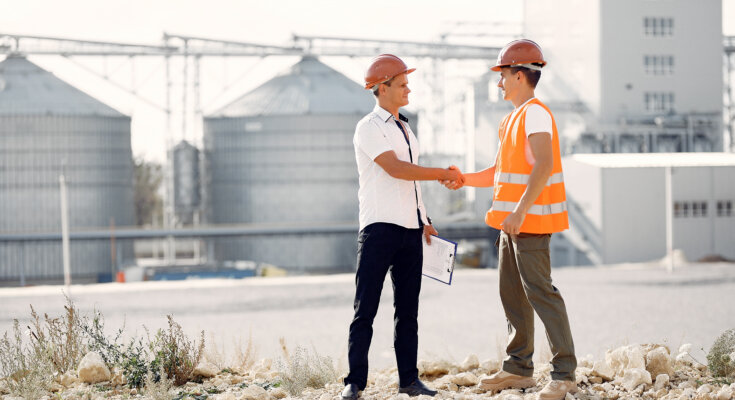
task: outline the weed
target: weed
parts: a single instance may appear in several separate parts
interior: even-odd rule
[[[133,338],[125,345],[119,342],[124,330],[124,326],[118,330],[112,339],[108,338],[104,332],[104,317],[99,311],[94,310],[92,318],[80,318],[79,324],[87,339],[89,349],[100,354],[106,364],[120,366],[127,381],[127,386],[140,388],[144,383],[145,376],[149,372],[148,359],[149,357],[147,347],[143,342],[142,338]]]
[[[708,367],[712,374],[716,377],[735,378],[735,329],[731,329],[726,331],[716,339],[707,355]]]
[[[305,388],[309,387],[314,388],[323,388],[329,383],[337,381],[337,375],[331,358],[326,356],[320,356],[313,348],[311,352],[299,346],[290,354],[285,344],[285,340],[281,337],[281,344],[285,359],[285,362],[279,362],[278,365],[279,374],[283,388],[293,395],[297,396],[301,394]]]
[[[206,348],[204,352],[204,357],[208,362],[217,367],[218,370],[223,371],[228,368],[228,363],[226,362],[226,358],[222,349],[218,346],[214,336],[214,334],[210,334],[210,339]]]
[[[54,368],[51,364],[46,348],[24,343],[18,320],[13,320],[13,337],[6,332],[0,342],[0,377],[4,377],[7,388],[11,395],[20,396],[26,399],[35,399],[40,398],[47,393],[52,380]]]
[[[172,380],[167,377],[162,367],[159,366],[159,369],[155,371],[149,371],[145,376],[144,384],[145,386],[145,397],[152,400],[173,400],[174,396],[169,393],[173,385]]]
[[[69,297],[65,296],[66,300],[65,311],[65,317],[51,318],[45,313],[42,320],[31,305],[31,318],[30,334],[34,346],[46,351],[55,370],[60,374],[76,369],[86,351],[83,338],[83,333],[80,328],[80,320],[77,310]]]
[[[201,332],[200,341],[198,344],[194,341],[190,341],[183,331],[180,325],[174,321],[172,316],[167,316],[169,326],[167,330],[159,329],[154,339],[150,344],[150,349],[154,357],[150,367],[155,371],[162,369],[168,377],[173,379],[175,385],[180,386],[188,382],[192,375],[194,369],[202,358],[205,344],[204,337],[204,331]]]
[[[243,371],[249,370],[254,364],[256,360],[256,352],[253,345],[252,334],[252,330],[250,332],[247,345],[243,351],[242,341],[241,337],[235,344],[236,355],[235,359],[236,363],[236,367]]]

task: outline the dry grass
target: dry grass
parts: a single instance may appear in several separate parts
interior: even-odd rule
[[[14,320],[12,336],[6,332],[0,342],[0,377],[5,378],[5,385],[10,394],[28,399],[37,399],[46,394],[52,381],[54,368],[51,363],[46,349],[32,344],[24,342],[18,320]]]
[[[314,388],[323,388],[330,383],[336,382],[338,376],[331,358],[326,356],[320,356],[315,349],[311,351],[299,346],[291,353],[286,345],[285,340],[281,337],[280,342],[284,356],[284,360],[277,365],[280,378],[284,389],[294,396],[299,396],[307,387]]]
[[[161,366],[157,372],[150,371],[146,374],[144,383],[145,389],[145,398],[153,400],[171,400],[175,397],[169,392],[173,386],[173,381],[167,377]]]
[[[84,336],[81,328],[79,315],[70,297],[66,296],[65,315],[62,317],[52,318],[45,314],[42,319],[31,305],[31,320],[30,334],[34,346],[45,350],[56,372],[63,374],[76,368],[87,351],[87,347],[84,343]]]
[[[236,367],[242,371],[246,371],[252,368],[256,361],[257,357],[257,352],[254,346],[252,336],[252,331],[250,331],[248,340],[247,345],[244,349],[242,343],[242,338],[239,338],[235,344],[235,352],[236,350],[235,359]]]

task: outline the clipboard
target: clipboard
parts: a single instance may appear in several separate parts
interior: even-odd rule
[[[425,238],[423,238],[423,254],[422,275],[448,285],[451,285],[456,255],[457,243],[448,240],[431,234],[431,245],[427,244]]]

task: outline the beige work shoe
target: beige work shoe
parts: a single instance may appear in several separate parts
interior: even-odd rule
[[[527,377],[516,375],[502,370],[480,381],[479,387],[484,390],[494,392],[512,388],[517,389],[523,389],[532,387],[536,385],[535,380],[531,377]]]
[[[571,381],[551,380],[539,393],[538,400],[560,400],[565,398],[567,393],[575,393],[578,391],[576,383]]]

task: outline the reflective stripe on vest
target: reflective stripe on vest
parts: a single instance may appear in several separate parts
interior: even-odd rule
[[[530,207],[527,214],[534,215],[548,215],[561,213],[567,210],[567,201],[545,205],[539,205],[535,204]],[[499,201],[494,201],[492,205],[492,210],[504,212],[513,212],[517,206],[519,202]]]
[[[527,185],[531,174],[505,173],[498,173],[497,180],[498,184],[499,183],[522,184]],[[563,172],[558,172],[558,173],[551,175],[547,181],[546,186],[549,186],[553,184],[564,183]]]

